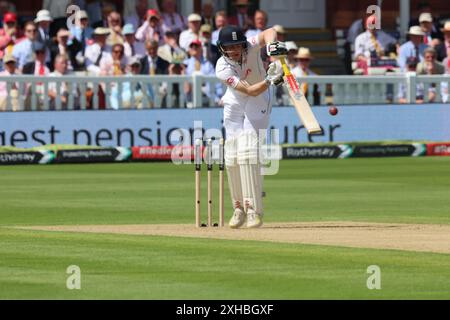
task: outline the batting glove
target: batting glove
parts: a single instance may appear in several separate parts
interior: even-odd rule
[[[270,83],[271,85],[275,85],[277,86],[283,83],[284,81],[283,76],[284,78],[284,73],[282,68],[280,64],[275,62],[272,62],[269,66],[268,70],[267,71],[266,81]]]
[[[286,56],[288,52],[286,45],[284,42],[274,41],[276,42],[272,42],[266,45],[267,55],[270,56]]]

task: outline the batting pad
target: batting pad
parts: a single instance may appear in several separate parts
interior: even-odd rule
[[[241,180],[240,169],[237,163],[237,137],[233,137],[226,140],[224,148],[225,148],[225,161],[227,172],[228,181],[230,193],[232,201],[233,208],[236,208],[236,202],[239,202],[243,209],[243,198]]]
[[[255,212],[262,215],[263,211],[262,198],[262,193],[261,166],[259,162],[259,146],[258,137],[254,132],[242,133],[238,138],[238,162],[240,170],[244,203],[248,203],[248,206],[253,207]]]

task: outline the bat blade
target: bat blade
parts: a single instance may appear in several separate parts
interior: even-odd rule
[[[317,134],[322,133],[322,129],[315,116],[312,111],[311,107],[303,94],[296,93],[292,92],[291,88],[288,86],[288,92],[292,103],[297,112],[298,115],[309,134]]]
[[[290,71],[283,57],[280,59],[285,75],[284,79],[290,98],[302,122],[307,130],[309,134],[315,134],[322,133],[322,129],[316,118],[313,113],[311,107],[308,102],[306,98],[302,93],[299,85],[294,75]]]

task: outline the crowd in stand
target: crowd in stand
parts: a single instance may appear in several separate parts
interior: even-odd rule
[[[248,38],[256,35],[268,27],[268,15],[260,9],[250,16],[248,0],[235,0],[236,15],[230,17],[225,10],[216,10],[211,2],[203,1],[201,14],[193,13],[185,17],[178,13],[175,0],[163,0],[159,9],[156,0],[125,0],[123,13],[117,11],[114,5],[106,1],[69,0],[61,1],[44,0],[43,9],[38,12],[32,21],[19,21],[11,2],[0,0],[0,76],[18,74],[54,77],[68,75],[86,76],[187,75],[198,73],[205,75],[214,75],[219,53],[216,43],[220,29],[228,24],[241,26]],[[429,8],[424,8],[417,21],[413,21],[408,33],[409,41],[400,45],[397,39],[382,30],[368,28],[377,22],[374,16],[356,22],[349,28],[347,40],[355,45],[353,57],[357,69],[363,74],[368,74],[371,67],[390,67],[395,64],[402,72],[414,71],[420,74],[436,74],[449,73],[450,60],[446,57],[450,51],[450,21],[442,29],[437,27]],[[74,98],[77,106],[80,99],[85,99],[88,109],[92,104],[92,91],[98,92],[100,108],[105,108],[107,98],[112,108],[127,107],[141,107],[144,97],[149,101],[154,101],[157,94],[165,100],[169,87],[166,82],[155,88],[149,85],[125,83],[120,88],[113,83],[100,85],[96,88],[89,87],[83,98],[77,85],[64,83],[58,86],[50,83],[48,90],[44,92],[43,87],[38,85],[33,93],[28,85],[21,94],[16,83],[9,90],[5,84],[0,83],[0,110],[5,110],[6,96],[15,97],[24,94],[25,107],[29,108],[32,95],[38,95],[38,105],[42,106],[44,100],[50,97],[50,106],[54,107],[56,99],[60,99],[63,107],[69,103],[68,96]],[[287,59],[296,76],[306,76],[315,74],[309,67],[313,56],[308,48],[298,48],[295,42],[287,41],[289,53]],[[182,87],[172,83],[170,90],[175,101],[179,101],[181,90],[186,97],[185,106],[192,105],[193,88],[189,82]],[[202,88],[205,104],[212,98],[218,104],[223,93],[220,85],[211,89],[207,84]],[[418,88],[417,102],[422,100],[426,93],[431,102],[436,97],[436,84],[425,93],[423,89]],[[278,40],[285,41],[285,31],[282,26],[276,25]],[[66,7],[74,3],[81,9],[67,16]],[[316,102],[319,98],[318,89],[315,85],[311,92]],[[399,101],[405,101],[405,88],[400,88]],[[278,89],[277,96],[281,102],[283,94],[282,89]],[[18,100],[12,100],[13,108],[18,109]],[[302,87],[304,91],[309,92],[306,82]]]
[[[450,53],[450,19],[441,27],[432,13],[432,9],[428,3],[419,3],[419,15],[412,18],[409,24],[408,37],[407,41],[401,45],[398,39],[380,29],[375,28],[377,22],[375,16],[371,16],[355,21],[349,29],[347,35],[347,42],[353,44],[353,59],[355,67],[353,70],[355,74],[370,74],[370,70],[378,73],[380,68],[388,72],[396,69],[401,73],[413,72],[419,75],[437,75],[450,73],[450,61],[448,57]],[[438,89],[444,102],[448,102],[448,87],[446,83],[439,84],[433,84],[426,90],[424,85],[419,83],[416,92],[416,102],[421,103],[425,101],[434,102],[437,96]],[[398,94],[399,102],[406,103],[406,87],[401,85]],[[394,92],[388,92],[388,100],[393,98]],[[388,91],[392,91],[392,86],[389,86]]]

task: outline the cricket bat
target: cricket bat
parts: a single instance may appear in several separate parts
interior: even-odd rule
[[[297,112],[299,117],[306,129],[309,134],[322,133],[322,130],[317,120],[312,111],[311,107],[303,93],[302,93],[299,85],[295,77],[291,72],[283,56],[278,60],[280,60],[285,75],[284,77],[285,83],[287,87],[289,96]]]

